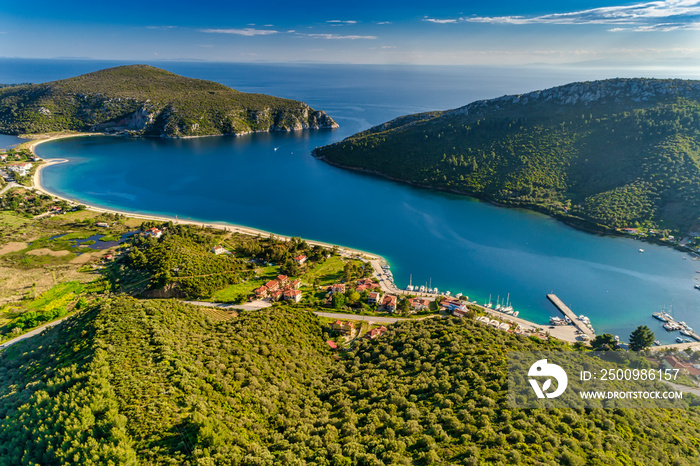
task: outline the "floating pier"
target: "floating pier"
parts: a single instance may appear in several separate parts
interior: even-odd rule
[[[584,334],[588,336],[591,339],[595,338],[595,334],[589,327],[579,320],[579,318],[571,311],[569,307],[564,304],[555,294],[551,293],[547,295],[548,300],[565,316],[569,318],[574,326]]]

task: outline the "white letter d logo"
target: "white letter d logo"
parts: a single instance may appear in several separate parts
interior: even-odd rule
[[[543,383],[541,388],[536,380],[530,378],[529,381],[538,398],[555,398],[561,395],[567,387],[568,379],[566,372],[559,366],[555,364],[549,364],[545,358],[534,363],[529,369],[528,376],[550,377]],[[552,377],[557,381],[557,389],[551,393],[546,392],[551,387]]]

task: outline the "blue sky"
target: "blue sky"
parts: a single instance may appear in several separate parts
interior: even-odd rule
[[[407,1],[291,2],[187,1],[110,2],[86,1],[61,2],[0,0],[0,57],[50,58],[66,57],[125,60],[177,60],[399,64],[554,65],[579,63],[639,67],[693,67],[700,64],[700,0],[616,1],[575,0],[527,3],[520,1],[475,2],[465,1],[415,2]]]

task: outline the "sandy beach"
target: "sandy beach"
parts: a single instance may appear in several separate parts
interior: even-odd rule
[[[61,196],[46,189],[41,182],[41,173],[44,168],[56,164],[68,162],[68,159],[52,159],[43,161],[37,168],[33,176],[33,189],[65,201],[73,205],[83,204],[90,210],[102,213],[117,213],[128,217],[152,221],[172,222],[178,224],[182,224],[220,229],[231,232],[254,236],[268,236],[273,235],[277,238],[284,240],[291,240],[289,236],[279,235],[272,232],[224,222],[207,222],[192,220],[184,220],[176,217],[142,214],[114,209],[107,209]],[[548,330],[549,325],[535,323],[484,308],[485,312],[504,321],[518,324],[523,328],[534,332],[538,329],[547,329],[551,336],[565,341],[576,342],[575,328],[568,326],[560,326]],[[321,246],[327,248],[338,247],[339,253],[348,257],[357,257],[367,261],[372,265],[379,277],[382,273],[381,265],[388,263],[383,257],[369,252],[323,242],[304,239],[308,244]],[[37,145],[47,142],[70,137],[102,135],[94,133],[76,133],[72,134],[58,134],[24,143],[24,147],[33,152]],[[400,289],[384,280],[380,282],[383,291],[394,294],[408,294],[409,292]],[[414,293],[422,296],[433,297],[422,293]]]

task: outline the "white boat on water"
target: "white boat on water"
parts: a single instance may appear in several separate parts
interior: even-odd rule
[[[670,322],[665,322],[667,323],[663,324],[663,328],[668,331],[676,331],[681,329],[680,325],[677,323],[672,321]]]
[[[677,337],[676,340],[676,342],[681,343],[685,342],[684,341],[684,339],[680,337]]]
[[[687,328],[680,329],[680,333],[687,336],[691,336],[693,332],[693,329],[689,327],[685,327]]]

